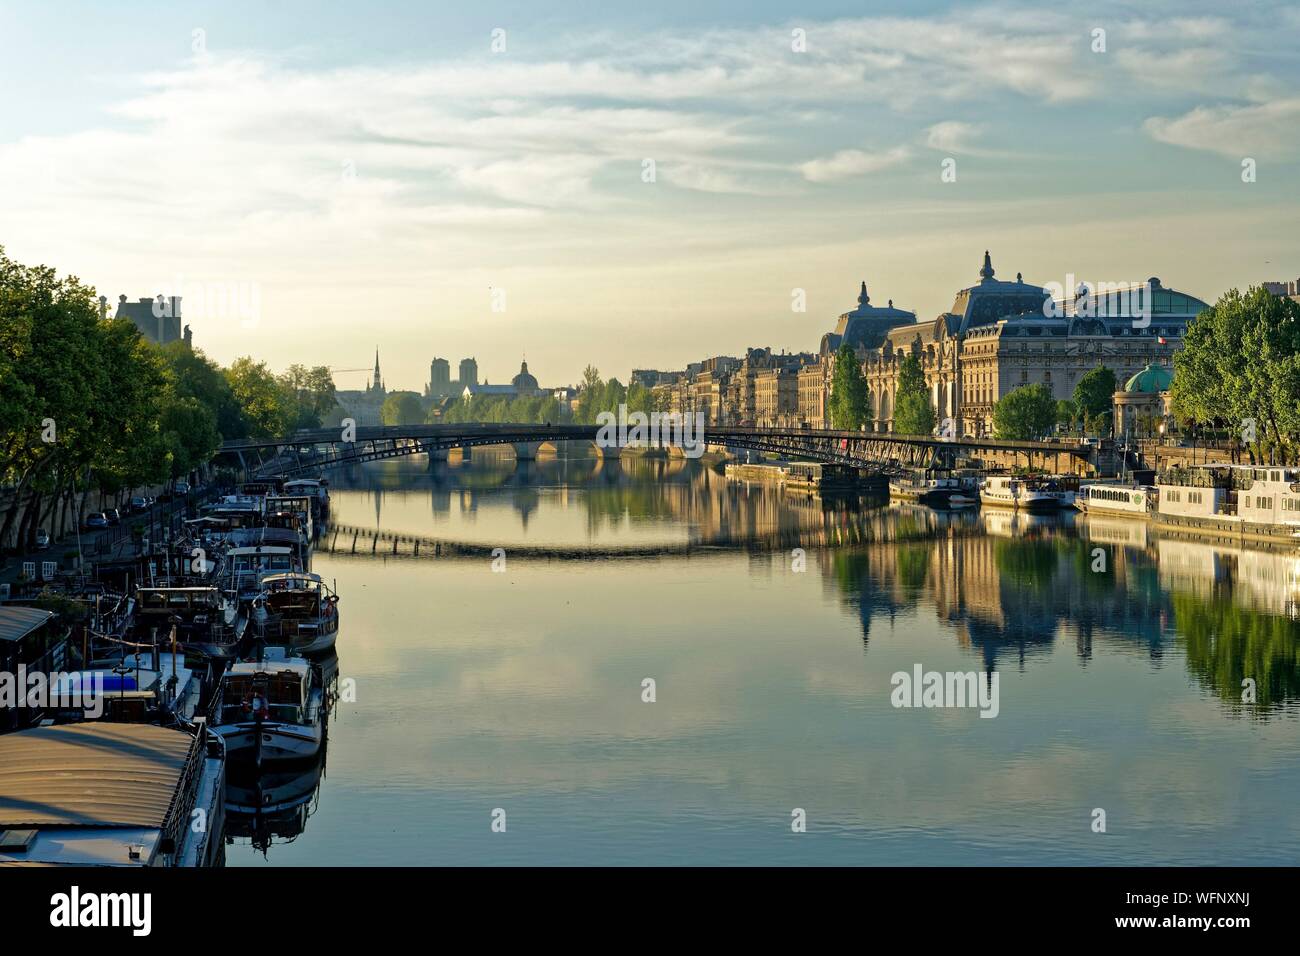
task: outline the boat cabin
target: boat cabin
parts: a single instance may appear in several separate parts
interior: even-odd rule
[[[1165,471],[1157,479],[1160,495],[1159,511],[1162,515],[1235,519],[1244,524],[1285,526],[1300,525],[1300,467],[1209,464]]]
[[[242,662],[232,665],[225,675],[223,682],[223,703],[220,724],[224,726],[248,721],[255,718],[254,703],[259,699],[265,702],[265,720],[299,725],[307,721],[307,705],[311,682],[311,668],[306,662],[294,660],[268,660],[259,662]]]
[[[17,676],[20,667],[27,673],[41,672],[48,674],[60,671],[64,666],[67,630],[60,626],[53,612],[37,608],[20,606],[0,606],[0,674]],[[33,725],[43,719],[45,710],[38,708],[11,706],[6,700],[0,707],[0,733]]]
[[[300,571],[301,566],[294,556],[294,548],[282,546],[256,545],[230,548],[226,553],[226,573],[231,588],[241,594],[258,590],[262,576],[269,573]]]

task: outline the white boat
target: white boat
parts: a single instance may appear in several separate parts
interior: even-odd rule
[[[1170,470],[1158,475],[1159,501],[1156,518],[1161,525],[1292,539],[1300,538],[1300,469],[1284,466],[1210,464]]]
[[[308,573],[281,573],[263,576],[261,583],[264,592],[254,599],[252,613],[258,635],[269,644],[286,646],[290,651],[309,656],[321,655],[332,651],[335,645],[339,626],[338,597],[323,581],[319,575]]]
[[[993,475],[982,479],[980,486],[980,500],[983,504],[1036,512],[1047,512],[1069,508],[1075,505],[1076,494],[1075,481],[1067,476],[1051,477],[1027,477],[1000,475]]]
[[[225,674],[222,685],[223,698],[220,722],[212,731],[221,736],[232,759],[251,759],[259,765],[271,762],[310,759],[315,757],[321,745],[325,712],[325,695],[315,678],[312,666],[305,659],[288,657],[273,647],[262,661],[235,663]]]
[[[1075,507],[1087,514],[1101,513],[1110,514],[1120,514],[1143,517],[1148,515],[1151,502],[1156,490],[1153,486],[1109,483],[1102,482],[1081,485],[1075,498]]]

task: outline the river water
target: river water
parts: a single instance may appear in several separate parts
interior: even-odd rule
[[[1287,553],[1163,538],[1140,522],[979,512],[953,515],[866,498],[825,499],[730,481],[703,462],[552,457],[517,465],[511,455],[477,450],[473,462],[450,461],[429,471],[422,456],[332,472],[333,523],[313,566],[340,591],[339,688],[322,763],[276,780],[300,805],[257,817],[231,816],[228,865],[623,864],[1294,864],[1300,860],[1300,559]],[[987,693],[997,675],[996,717],[973,707],[894,707],[894,674],[975,672]]]

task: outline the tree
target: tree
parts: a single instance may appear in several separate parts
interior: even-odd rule
[[[319,366],[309,369],[299,364],[293,364],[278,379],[292,397],[296,405],[296,428],[318,428],[336,406],[335,388],[331,373],[327,367]]]
[[[1112,370],[1103,366],[1098,366],[1082,376],[1076,385],[1073,394],[1073,401],[1077,418],[1092,430],[1100,424],[1099,419],[1103,415],[1111,412],[1117,387],[1116,377]]]
[[[1300,305],[1289,298],[1274,296],[1261,288],[1252,288],[1244,294],[1233,288],[1189,324],[1182,348],[1175,357],[1175,372],[1171,389],[1171,400],[1176,416],[1204,424],[1222,423],[1261,460],[1275,454],[1294,461],[1300,448]]]
[[[236,360],[225,373],[235,398],[240,406],[249,436],[257,438],[267,438],[285,435],[293,429],[297,416],[297,408],[293,397],[264,363],[254,362],[251,357],[243,357]]]
[[[1073,400],[1061,399],[1056,402],[1056,425],[1064,427],[1069,430],[1073,430],[1077,415],[1077,407]]]
[[[223,370],[200,350],[189,348],[183,339],[158,347],[167,367],[170,389],[177,398],[194,398],[212,412],[222,438],[229,439],[246,437],[247,426],[239,403]]]
[[[381,410],[381,417],[384,425],[403,425],[423,423],[425,416],[424,409],[419,397],[416,393],[408,391],[392,392],[387,396]]]
[[[856,353],[846,342],[840,346],[835,357],[829,408],[832,426],[838,429],[858,430],[870,416],[870,403],[867,386]]]
[[[900,364],[894,411],[894,431],[901,434],[916,435],[930,435],[935,427],[935,413],[930,403],[928,390],[919,360],[915,355],[908,355]]]
[[[160,416],[160,429],[169,454],[169,478],[182,477],[207,462],[220,445],[222,438],[213,411],[194,398],[171,395],[164,400]]]
[[[995,404],[993,414],[994,431],[997,438],[1007,440],[1037,440],[1050,431],[1056,420],[1056,402],[1047,386],[1041,382],[1015,388]]]

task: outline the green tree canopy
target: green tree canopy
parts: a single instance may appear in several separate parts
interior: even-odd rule
[[[251,357],[243,357],[236,360],[225,373],[234,395],[240,406],[250,436],[260,438],[283,436],[294,429],[298,410],[292,397],[264,362],[255,362]]]
[[[1073,402],[1076,414],[1085,421],[1091,421],[1101,415],[1111,411],[1117,386],[1116,377],[1112,370],[1103,366],[1097,366],[1082,376],[1076,385],[1073,394]]]
[[[389,394],[384,401],[381,411],[381,418],[384,425],[403,425],[424,423],[425,417],[425,412],[420,398],[416,393],[408,391],[397,391]]]
[[[1261,288],[1251,288],[1245,295],[1233,288],[1189,324],[1182,349],[1175,355],[1175,372],[1171,388],[1173,412],[1180,418],[1204,424],[1220,424],[1253,449],[1258,458],[1265,459],[1272,450],[1293,462],[1300,454],[1300,304],[1286,297],[1273,296]]]
[[[858,430],[871,416],[870,400],[867,386],[856,352],[846,343],[841,345],[835,357],[829,408],[832,426],[838,429]]]
[[[1056,420],[1057,405],[1049,388],[1044,383],[1035,383],[1014,389],[995,404],[993,414],[994,431],[997,438],[1008,440],[1037,440],[1050,432]]]
[[[936,420],[934,410],[930,402],[928,389],[919,359],[913,355],[907,355],[900,364],[894,411],[894,431],[901,434],[918,435],[929,435],[934,431]]]

